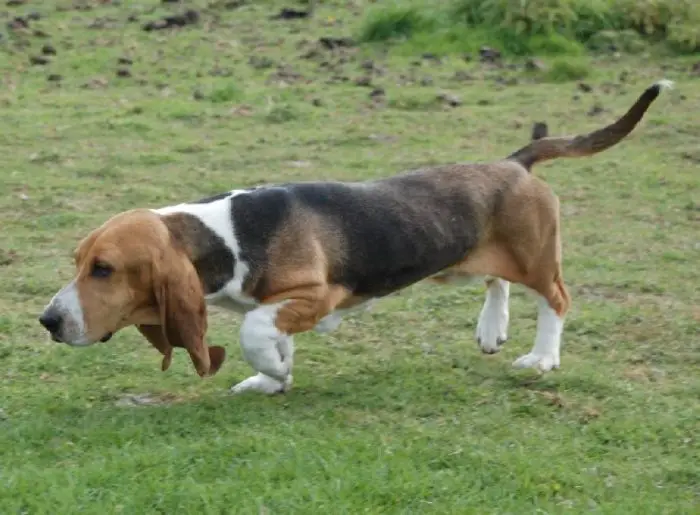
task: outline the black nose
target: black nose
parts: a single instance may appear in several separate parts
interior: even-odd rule
[[[39,318],[39,322],[51,333],[55,333],[59,330],[62,320],[60,316],[50,313],[45,313]]]

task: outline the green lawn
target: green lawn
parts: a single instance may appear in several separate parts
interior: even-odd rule
[[[0,514],[123,513],[127,514],[546,513],[697,513],[700,495],[700,76],[691,74],[693,58],[591,57],[585,93],[576,81],[551,82],[546,74],[484,64],[455,55],[438,60],[374,47],[327,49],[317,44],[319,37],[353,37],[369,2],[324,1],[309,20],[270,20],[284,2],[185,2],[202,11],[198,25],[167,31],[142,31],[142,24],[185,7],[144,0],[108,2],[36,1],[5,7],[0,45]],[[510,339],[500,354],[482,356],[473,337],[485,290],[481,283],[450,288],[419,284],[378,303],[372,311],[346,319],[336,333],[298,335],[293,391],[283,396],[230,395],[227,388],[251,374],[238,349],[239,316],[211,309],[209,341],[229,348],[229,359],[216,377],[200,380],[181,352],[166,373],[160,372],[160,355],[131,328],[106,343],[81,350],[50,342],[36,320],[42,308],[72,273],[71,252],[81,237],[116,212],[135,207],[157,207],[264,182],[315,179],[370,179],[426,164],[502,158],[526,142],[534,121],[547,121],[551,134],[574,134],[602,126],[622,114],[648,85],[663,77],[677,82],[653,104],[642,124],[621,145],[590,159],[557,161],[534,169],[561,196],[565,275],[574,301],[564,332],[561,369],[543,376],[511,369],[511,362],[532,347],[537,308],[523,287],[512,287]],[[40,16],[25,28],[7,28],[5,22],[35,10]],[[445,91],[460,98],[455,108],[436,98]],[[47,43],[48,63],[31,65]]]

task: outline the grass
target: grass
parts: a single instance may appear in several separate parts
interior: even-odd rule
[[[666,52],[683,53],[700,53],[700,6],[692,0],[649,0],[641,2],[636,0],[448,0],[439,4],[426,0],[395,0],[381,3],[369,10],[359,33],[360,39],[367,42],[404,42],[399,47],[408,52],[421,48],[438,53],[473,52],[485,44],[498,47],[512,55],[581,53],[585,48],[600,50],[602,46],[628,51],[632,48],[640,51],[648,46],[662,47]]]
[[[281,2],[249,2],[234,10],[219,3],[187,2],[202,13],[199,25],[166,31],[142,32],[140,24],[183,7],[136,0],[78,10],[67,0],[1,8],[15,17],[35,10],[41,17],[22,30],[2,29],[0,165],[0,502],[2,513],[613,513],[692,513],[700,501],[700,337],[698,152],[700,83],[687,58],[587,55],[589,93],[569,71],[555,72],[560,81],[526,71],[518,60],[488,65],[454,56],[418,58],[369,46],[331,50],[315,47],[319,36],[351,36],[361,31],[370,2],[322,2],[309,20],[271,21]],[[536,306],[522,288],[513,287],[510,341],[498,356],[482,356],[472,338],[484,291],[480,284],[451,287],[417,285],[380,302],[371,312],[347,319],[335,334],[298,336],[294,389],[287,396],[229,396],[226,389],[251,372],[237,353],[239,317],[217,310],[210,311],[210,341],[227,345],[231,356],[218,376],[201,381],[180,353],[168,373],[160,373],[158,354],[130,328],[106,343],[79,350],[48,342],[35,318],[53,293],[72,275],[70,253],[80,237],[118,211],[139,206],[160,206],[264,182],[313,179],[355,180],[381,177],[427,163],[488,160],[506,155],[527,140],[531,123],[545,120],[556,135],[587,131],[615,119],[651,81],[666,77],[678,85],[654,104],[641,126],[621,145],[591,159],[554,162],[535,169],[562,198],[564,269],[575,303],[565,329],[562,369],[543,377],[511,369],[510,363],[533,345]],[[48,41],[57,51],[43,67],[28,64]],[[131,77],[116,77],[119,57],[131,58]],[[455,108],[435,100],[445,90],[461,99]],[[566,69],[544,58],[550,70]]]
[[[551,68],[547,70],[545,77],[554,82],[565,82],[586,79],[591,72],[590,68],[587,62],[580,60],[576,60],[571,58],[565,59],[559,59],[553,61]]]

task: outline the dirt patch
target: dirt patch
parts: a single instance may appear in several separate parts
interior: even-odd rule
[[[293,8],[282,8],[279,13],[270,17],[271,20],[289,20],[304,19],[309,17],[313,14],[311,9],[306,10],[302,10]]]
[[[200,15],[198,11],[191,9],[189,9],[182,13],[174,15],[166,16],[158,20],[146,22],[141,29],[148,32],[156,30],[163,30],[173,28],[180,28],[190,25],[194,25],[198,23],[200,19]]]
[[[0,249],[0,267],[4,266],[8,266],[15,262],[18,258],[17,252],[13,250],[6,250]]]
[[[665,371],[659,368],[649,366],[645,364],[635,364],[626,368],[623,372],[624,377],[630,380],[637,382],[649,383],[650,382],[659,382],[666,376]]]
[[[119,397],[115,404],[120,407],[156,406],[175,404],[175,403],[182,402],[184,399],[173,394],[163,393],[165,394],[141,393],[139,394],[125,394]]]

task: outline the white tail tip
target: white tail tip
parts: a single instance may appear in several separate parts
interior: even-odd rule
[[[666,79],[662,79],[655,83],[661,90],[666,89],[672,89],[674,86],[674,82],[670,80]]]

